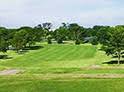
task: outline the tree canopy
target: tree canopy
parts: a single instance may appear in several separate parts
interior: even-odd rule
[[[76,23],[70,23],[72,24],[66,23],[61,23],[63,24],[59,27],[55,29],[52,29],[52,23],[46,22],[47,23],[39,24],[34,27],[24,26],[19,28],[13,29],[6,28],[4,27],[0,27],[0,51],[3,52],[7,52],[8,49],[9,51],[9,47],[13,47],[17,52],[33,45],[37,42],[46,41],[49,43],[47,44],[52,44],[53,41],[55,41],[59,44],[63,44],[65,40],[66,41],[74,41],[76,45],[78,45],[82,43],[90,43],[93,45],[101,44],[102,46],[102,50],[104,50],[105,51],[107,55],[117,56],[118,58],[118,64],[120,64],[120,61],[122,56],[124,52],[124,25],[119,25],[114,27],[108,26],[101,26],[97,25],[91,28],[86,28]]]

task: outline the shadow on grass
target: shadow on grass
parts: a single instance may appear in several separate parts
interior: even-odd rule
[[[80,68],[54,68],[49,71],[49,72],[57,74],[64,74],[62,73],[66,74],[64,73],[70,73],[82,71]]]
[[[37,50],[45,47],[41,46],[29,46],[31,47],[27,47],[23,50]]]
[[[110,61],[101,63],[104,64],[118,64],[118,61],[116,60],[112,60]],[[124,60],[122,60],[121,59],[120,64],[124,64]]]
[[[45,47],[41,46],[29,46],[31,47],[27,47],[17,53],[20,54],[24,54],[28,52],[30,50],[37,50]]]
[[[118,56],[116,55],[111,58],[118,58]],[[120,56],[123,58],[124,58],[124,55]]]
[[[12,57],[10,57],[7,55],[0,55],[0,59],[12,59]]]
[[[19,54],[24,54],[28,52],[28,50],[22,50],[17,53]]]

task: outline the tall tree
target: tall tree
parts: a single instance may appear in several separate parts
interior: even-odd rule
[[[83,38],[83,36],[81,36],[83,32],[83,27],[80,26],[76,23],[72,23],[71,25],[70,23],[68,27],[69,29],[70,34],[69,32],[71,39],[75,41],[75,44],[80,44],[80,40],[84,39]]]
[[[43,23],[42,25],[45,35],[45,39],[47,39],[48,45],[50,41],[50,45],[51,44],[50,40],[51,42],[51,32],[50,31],[52,27],[52,23],[46,22],[47,23]]]
[[[12,46],[14,47],[18,54],[20,50],[21,50],[26,46],[27,42],[26,36],[27,32],[25,30],[21,29],[22,30],[18,31],[15,33],[13,38],[11,42],[12,42]]]
[[[44,29],[43,28],[41,24],[39,24],[33,28],[33,32],[35,36],[35,41],[38,42],[39,42],[45,39],[46,34]]]
[[[118,58],[118,66],[120,64],[120,60],[122,56],[124,49],[124,27],[116,26],[117,27],[112,27],[110,32],[109,33],[109,37],[106,41],[106,44],[103,44],[103,47],[102,47],[104,51],[105,51],[107,55],[116,55]]]
[[[54,35],[53,36],[57,42],[58,43],[60,44],[63,43],[64,40],[68,40],[69,38],[68,32],[69,33],[67,25],[68,24],[62,23],[62,26],[61,26],[57,29],[54,31]]]
[[[35,31],[33,31],[33,28],[29,27],[28,27],[24,26],[26,27],[22,27],[18,30],[20,31],[24,31],[22,32],[26,34],[25,35],[24,38],[26,42],[25,47],[28,45],[29,47],[33,44],[35,44],[36,34],[35,36]]]
[[[8,34],[8,30],[6,28],[2,27],[0,27],[0,51],[5,52],[8,50],[8,45],[9,47],[8,42],[9,41]]]

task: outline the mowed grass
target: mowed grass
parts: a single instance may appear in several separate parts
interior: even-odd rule
[[[79,45],[79,46],[67,44],[60,45],[56,44],[51,45],[43,44],[39,43],[41,44],[37,44],[42,47],[41,48],[36,50],[31,50],[28,52],[19,55],[13,51],[10,51],[7,53],[9,57],[12,57],[9,59],[1,60],[0,64],[0,68],[1,70],[6,69],[18,69],[26,71],[23,73],[28,74],[40,74],[55,73],[59,74],[60,73],[75,73],[92,74],[97,73],[95,74],[106,73],[117,73],[121,74],[124,73],[124,69],[122,68],[120,69],[119,67],[118,69],[114,68],[108,68],[108,66],[116,67],[112,65],[107,65],[103,64],[103,62],[106,62],[111,60],[111,57],[106,56],[104,52],[101,51],[97,48],[100,46],[93,46],[89,44]],[[94,68],[98,66],[98,69]],[[101,69],[101,67],[105,67],[105,68]],[[87,69],[87,68],[91,68],[92,69]],[[106,67],[107,66],[107,69]]]
[[[0,70],[9,69],[16,69],[25,70],[19,74],[11,76],[0,76],[0,92],[123,92],[124,88],[124,79],[88,79],[81,76],[81,74],[91,74],[124,74],[124,70],[123,65],[118,66],[116,65],[111,65],[103,64],[103,63],[111,60],[111,57],[106,56],[105,53],[99,50],[99,46],[93,46],[89,44],[79,45],[79,46],[67,44],[59,45],[55,44],[51,45],[43,44],[38,44],[39,46],[43,46],[39,49],[35,50],[30,50],[27,52],[23,54],[19,54],[19,55],[13,51],[9,51],[8,50],[7,55],[11,58],[7,59],[0,60]]]
[[[123,92],[124,88],[123,86],[124,84],[124,79],[70,79],[72,80],[66,79],[68,80],[64,79],[65,80],[60,79],[56,80],[57,79],[51,80],[44,80],[33,77],[18,77],[20,78],[16,77],[0,77],[0,92]]]
[[[97,47],[90,45],[78,45],[80,46],[72,45],[45,45],[41,44],[42,48],[38,50],[33,50],[21,55],[18,55],[11,51],[9,52],[8,53],[9,56],[13,58],[12,59],[4,60],[0,62],[0,65],[3,66],[11,68],[19,68],[25,70],[26,72],[35,73],[41,73],[58,72],[66,72],[67,69],[67,72],[74,72],[81,69],[82,67],[87,66],[94,64],[98,64],[102,63],[99,61],[102,60],[102,61],[106,58],[101,58],[100,60],[101,55],[105,55],[102,53],[101,52],[100,56],[97,50]],[[98,57],[95,56],[98,55]]]

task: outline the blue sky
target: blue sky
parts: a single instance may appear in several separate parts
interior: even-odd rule
[[[0,25],[3,26],[8,27],[12,27],[29,26],[34,26],[40,23],[47,22],[52,22],[54,26],[55,28],[63,22],[75,23],[75,22],[86,27],[91,27],[94,25],[108,25],[112,26],[120,24],[124,24],[124,0],[0,0]]]

